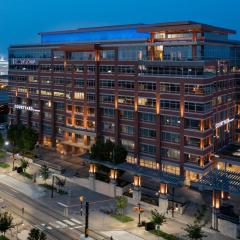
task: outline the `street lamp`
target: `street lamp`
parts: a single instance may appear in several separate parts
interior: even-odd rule
[[[81,195],[79,199],[80,199],[81,208],[80,209],[80,216],[84,215],[83,214],[83,206],[84,196]]]
[[[54,180],[55,176],[56,175],[52,174],[52,187],[51,191],[52,189],[51,194],[51,198],[53,198],[54,186]]]
[[[141,227],[142,226],[141,223],[141,213],[145,211],[143,210],[145,209],[141,208],[141,204],[139,203],[138,202],[137,207],[134,207],[134,211],[137,212],[138,212],[138,225],[136,226]]]
[[[5,143],[5,146],[8,146],[9,145],[9,141],[5,141],[4,145]]]

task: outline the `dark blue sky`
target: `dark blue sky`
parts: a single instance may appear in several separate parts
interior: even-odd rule
[[[235,38],[240,38],[240,0],[86,0],[0,0],[0,57],[2,54],[6,55],[8,46],[12,44],[21,43],[26,43],[39,42],[40,39],[37,32],[67,29],[72,29],[82,27],[134,23],[155,23],[167,21],[190,20],[236,29],[238,34]]]

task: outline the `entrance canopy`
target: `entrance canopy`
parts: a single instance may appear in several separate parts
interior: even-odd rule
[[[199,184],[204,188],[212,190],[217,190],[226,192],[238,195],[240,195],[240,173],[225,170],[221,170],[215,169],[214,170],[210,172],[199,180]]]

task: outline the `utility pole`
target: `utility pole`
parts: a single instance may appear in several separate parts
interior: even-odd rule
[[[89,202],[86,202],[86,206],[85,219],[85,238],[89,238],[88,237],[89,225],[88,227],[89,223]]]

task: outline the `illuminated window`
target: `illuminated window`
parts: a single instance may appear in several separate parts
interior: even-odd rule
[[[84,100],[84,92],[74,92],[74,98],[77,99]]]

